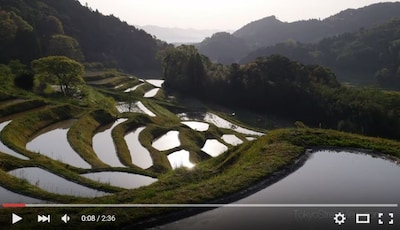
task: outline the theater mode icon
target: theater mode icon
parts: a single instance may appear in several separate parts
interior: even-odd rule
[[[37,222],[40,223],[46,223],[44,222],[50,223],[51,219],[51,216],[49,215],[38,215],[37,218]]]
[[[366,213],[367,214],[358,214],[357,212],[356,217],[356,224],[370,224],[370,218],[371,218],[370,214]]]

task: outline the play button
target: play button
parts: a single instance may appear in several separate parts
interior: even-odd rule
[[[12,224],[13,224],[17,223],[23,219],[23,218],[13,213],[12,214]]]

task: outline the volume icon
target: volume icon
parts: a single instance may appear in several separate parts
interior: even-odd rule
[[[61,219],[64,223],[68,223],[70,220],[70,215],[69,217],[66,213],[65,215],[61,217]]]

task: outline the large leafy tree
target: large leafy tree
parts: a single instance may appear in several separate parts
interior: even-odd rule
[[[54,35],[52,35],[49,41],[47,52],[48,55],[55,55],[53,56],[59,55],[66,56],[73,59],[77,61],[82,61],[83,59],[83,55],[79,46],[79,43],[73,38],[69,36],[58,34]]]
[[[164,72],[165,82],[166,86],[170,86],[183,91],[188,91],[197,94],[201,94],[205,86],[206,76],[205,63],[209,62],[208,58],[200,55],[194,46],[183,45],[176,48],[169,48],[165,50],[160,54],[164,68]]]
[[[82,77],[84,70],[83,65],[76,61],[64,56],[49,56],[32,61],[32,67],[35,72],[37,77],[42,81],[52,84],[58,84],[62,93],[66,96],[71,96],[78,88],[84,84],[84,81]]]

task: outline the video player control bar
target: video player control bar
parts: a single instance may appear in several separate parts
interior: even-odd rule
[[[14,203],[6,203],[1,205],[4,208],[103,208],[101,207],[108,208],[217,208],[221,207],[242,208],[397,208],[399,204],[238,204],[234,203],[228,204],[36,204]]]

